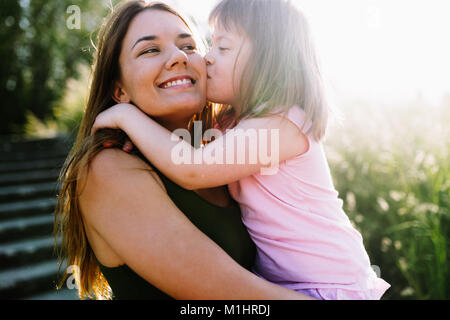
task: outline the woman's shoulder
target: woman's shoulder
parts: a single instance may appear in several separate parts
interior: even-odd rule
[[[146,169],[151,170],[151,167],[147,163],[137,156],[133,154],[127,153],[117,148],[107,148],[100,151],[91,161],[90,166],[94,172],[100,173],[105,172],[131,168],[142,169]]]
[[[80,171],[78,179],[81,186],[91,180],[95,180],[97,186],[101,188],[103,186],[107,184],[109,188],[116,186],[121,189],[121,183],[125,179],[130,178],[135,179],[140,178],[153,180],[165,191],[164,185],[158,175],[146,162],[136,155],[127,153],[119,149],[111,148],[102,150],[90,160],[89,165],[84,168],[85,170]],[[137,172],[142,173],[143,174],[134,174]],[[151,188],[147,191],[151,192]]]

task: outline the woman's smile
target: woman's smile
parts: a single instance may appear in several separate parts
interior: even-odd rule
[[[194,87],[196,82],[191,76],[181,76],[173,77],[169,79],[158,85],[159,88],[164,89],[189,89]]]

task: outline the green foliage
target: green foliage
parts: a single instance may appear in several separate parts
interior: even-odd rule
[[[372,263],[381,267],[381,275],[391,286],[384,298],[407,299],[450,299],[450,271],[449,267],[450,243],[450,172],[449,164],[450,132],[448,125],[450,118],[449,104],[441,107],[433,107],[417,104],[404,107],[380,108],[361,102],[348,108],[343,126],[333,128],[326,143],[326,149],[335,184],[345,202],[344,208],[354,224],[361,232]]]
[[[0,2],[0,67],[2,71],[0,75],[0,95],[3,99],[0,114],[0,134],[22,134],[25,130],[24,124],[30,114],[38,120],[50,120],[54,119],[53,109],[63,96],[67,79],[79,77],[78,68],[79,63],[91,64],[93,51],[90,39],[91,33],[98,25],[108,9],[104,2],[85,0],[60,0],[56,1],[38,0],[8,0]],[[74,13],[67,10],[71,5],[76,5],[80,10],[80,28],[69,28],[68,24]]]

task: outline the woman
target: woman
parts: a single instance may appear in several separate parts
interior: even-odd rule
[[[125,299],[162,299],[171,297],[178,299],[302,299],[306,296],[265,281],[248,271],[254,259],[254,247],[241,222],[238,210],[229,199],[223,189],[191,192],[181,189],[155,170],[140,157],[114,149],[103,149],[103,143],[113,140],[123,143],[125,135],[112,131],[103,131],[90,138],[90,131],[96,117],[102,111],[118,103],[133,103],[168,129],[187,128],[193,115],[201,111],[205,105],[206,68],[188,24],[175,11],[163,4],[146,4],[140,1],[133,1],[125,4],[112,15],[98,36],[97,54],[89,99],[76,143],[61,174],[62,184],[56,218],[57,234],[62,234],[62,248],[68,265],[79,265],[79,273],[75,274],[81,298],[93,293],[96,298],[111,298],[110,286],[115,297]],[[182,85],[170,86],[172,81],[183,80]]]

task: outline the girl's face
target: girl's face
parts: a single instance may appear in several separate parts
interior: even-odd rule
[[[243,70],[251,52],[251,42],[241,34],[236,31],[228,31],[220,26],[215,26],[212,36],[212,47],[205,57],[207,65],[207,99],[212,102],[232,105],[236,105],[240,102],[237,101],[239,85]]]
[[[173,14],[158,10],[146,10],[138,15],[131,23],[123,42],[120,59],[121,78],[117,83],[114,96],[117,102],[133,102],[143,111],[156,119],[165,122],[171,122],[191,117],[195,113],[201,111],[206,102],[206,65],[202,56],[198,53],[195,41],[190,31],[183,21]]]

